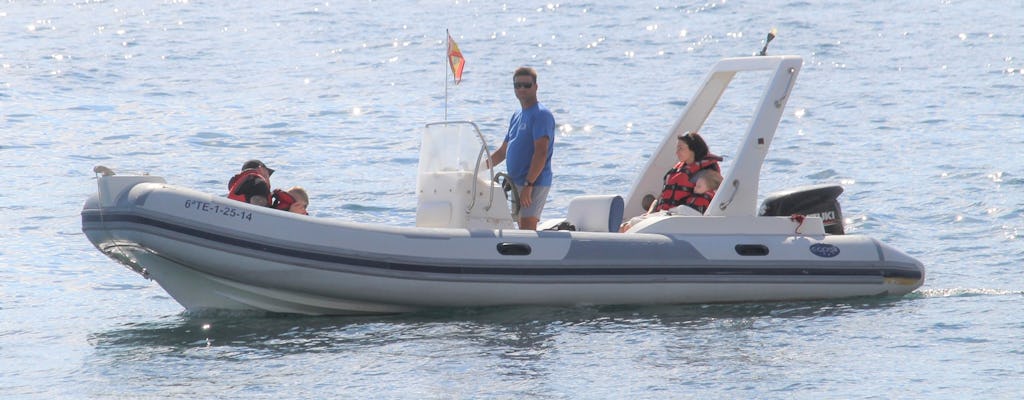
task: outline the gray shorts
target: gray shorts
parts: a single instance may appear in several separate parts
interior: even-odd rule
[[[531,204],[529,207],[521,208],[519,212],[519,218],[526,218],[530,217],[539,219],[545,205],[550,186],[533,186],[531,197]],[[521,194],[521,188],[520,189],[520,196]]]

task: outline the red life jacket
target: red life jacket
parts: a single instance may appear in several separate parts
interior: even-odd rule
[[[244,202],[248,202],[250,197],[254,195],[264,195],[269,203],[272,200],[269,182],[259,173],[258,169],[246,169],[232,177],[229,181],[228,185],[229,189],[228,198]],[[241,192],[246,183],[255,180],[262,181],[267,190],[265,194],[260,193],[258,194],[248,193]]]
[[[667,210],[684,204],[703,212],[709,204],[714,194],[713,190],[703,194],[692,193],[696,182],[692,179],[700,170],[709,169],[720,172],[719,162],[722,157],[710,154],[703,159],[692,164],[677,163],[674,168],[669,170],[664,177],[665,185],[656,210]]]
[[[288,211],[291,205],[296,201],[294,197],[289,192],[279,189],[274,189],[273,192],[273,200],[272,207],[279,210],[283,210]]]
[[[275,189],[273,192],[273,202],[272,207],[279,210],[290,211],[291,207],[297,200],[292,194],[286,191],[279,189]],[[308,212],[303,214],[308,216]]]
[[[709,190],[702,194],[693,193],[685,202],[685,204],[698,211],[703,214],[706,210],[715,194],[715,190]]]

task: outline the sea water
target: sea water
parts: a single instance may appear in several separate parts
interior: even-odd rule
[[[0,398],[781,398],[836,398],[1015,399],[1024,396],[1024,171],[1024,42],[1020,2],[905,1],[899,2],[710,1],[673,3],[642,1],[531,3],[473,1],[205,2],[180,1],[14,1],[0,5],[0,164],[5,188],[0,195]],[[522,64],[539,70],[539,96],[556,117],[555,183],[544,215],[561,216],[572,196],[625,193],[716,60],[757,53],[771,28],[779,30],[767,53],[802,55],[803,67],[763,171],[761,195],[803,184],[838,183],[848,233],[867,234],[916,256],[929,268],[924,287],[899,299],[641,307],[505,308],[442,310],[398,316],[350,318],[187,313],[160,288],[97,252],[82,234],[79,211],[96,186],[92,167],[103,164],[120,173],[151,173],[183,186],[223,195],[227,180],[247,158],[260,158],[276,169],[274,185],[307,187],[313,216],[411,226],[419,135],[423,124],[443,119],[476,121],[495,148],[516,106],[510,73]],[[728,108],[712,116],[724,122],[703,132],[713,150],[729,159],[745,123]],[[461,85],[446,84],[446,28],[458,43],[467,61]]]

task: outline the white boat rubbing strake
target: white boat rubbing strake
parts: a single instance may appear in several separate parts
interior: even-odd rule
[[[802,63],[798,56],[727,58],[715,66],[672,130],[665,137],[626,197],[588,194],[571,200],[565,219],[576,231],[516,231],[505,192],[492,170],[479,170],[480,160],[488,154],[483,137],[471,122],[444,122],[425,126],[418,173],[416,226],[390,226],[311,217],[248,204],[172,185],[155,176],[120,176],[98,166],[98,192],[87,200],[82,211],[83,232],[100,251],[157,283],[188,310],[229,309],[308,314],[373,314],[406,312],[430,308],[514,305],[633,305],[798,300],[907,294],[924,284],[925,270],[920,262],[902,252],[868,237],[844,234],[837,198],[842,189],[837,186],[808,187],[767,198],[759,211],[757,200],[760,171]],[[770,79],[725,179],[706,215],[649,217],[626,233],[615,233],[620,221],[642,213],[644,199],[661,191],[663,173],[675,164],[675,137],[685,131],[699,131],[737,73],[767,71]],[[800,222],[790,214],[806,215]],[[561,219],[544,222],[554,227]]]

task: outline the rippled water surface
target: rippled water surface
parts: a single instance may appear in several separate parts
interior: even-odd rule
[[[1024,53],[1019,4],[945,1],[871,2],[770,1],[497,3],[483,1],[359,2],[6,2],[0,6],[0,165],[6,188],[0,195],[0,398],[43,398],[1017,398],[1024,396],[1024,189]],[[870,235],[920,258],[929,269],[925,286],[904,298],[819,302],[645,307],[507,308],[444,311],[374,318],[320,318],[242,314],[188,314],[160,288],[99,254],[81,233],[79,210],[96,185],[91,167],[101,163],[122,172],[148,172],[185,186],[218,194],[243,160],[257,156],[277,168],[275,186],[303,185],[312,193],[311,212],[317,216],[410,226],[414,218],[414,183],[420,126],[445,117],[445,28],[451,30],[468,62],[463,82],[446,90],[448,119],[474,119],[492,142],[500,140],[516,101],[508,82],[518,65],[533,65],[540,71],[539,92],[560,125],[554,164],[556,180],[545,215],[562,215],[571,197],[586,193],[624,193],[713,63],[723,57],[753,55],[772,27],[780,30],[768,53],[801,55],[806,60],[763,172],[762,194],[802,184],[842,183],[847,232]],[[712,116],[722,123],[704,131],[714,150],[729,158],[744,126],[728,107]]]

